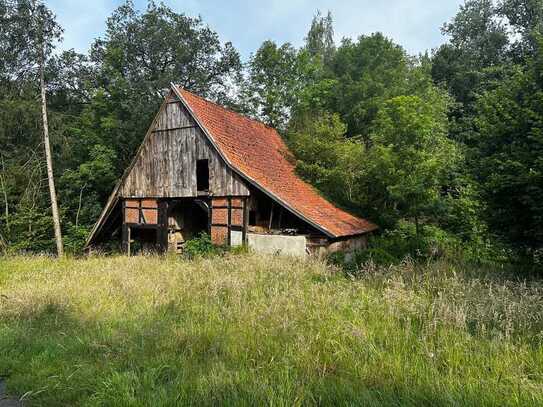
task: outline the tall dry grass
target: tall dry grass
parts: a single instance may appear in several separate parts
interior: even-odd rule
[[[163,405],[330,405],[543,405],[543,284],[537,280],[523,280],[496,270],[479,270],[444,262],[417,265],[407,262],[397,267],[381,268],[368,265],[353,278],[318,261],[245,254],[190,261],[156,257],[118,257],[54,260],[43,257],[0,259],[0,376],[7,376],[8,389],[31,405],[107,405],[118,406]]]

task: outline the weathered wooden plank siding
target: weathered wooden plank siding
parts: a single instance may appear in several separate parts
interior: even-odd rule
[[[187,111],[180,103],[168,103],[157,119],[154,128],[147,141],[143,146],[130,172],[125,179],[121,189],[121,197],[186,197],[197,196],[196,169],[196,162],[200,159],[209,159],[209,190],[214,196],[229,195],[247,196],[249,192],[243,181],[228,167]]]

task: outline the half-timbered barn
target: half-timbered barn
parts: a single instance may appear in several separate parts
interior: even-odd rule
[[[182,251],[185,242],[203,232],[208,232],[214,244],[237,245],[245,244],[257,251],[298,255],[327,253],[339,250],[351,250],[364,247],[367,235],[378,227],[368,221],[352,215],[338,208],[323,197],[311,186],[298,177],[289,152],[283,140],[276,130],[193,94],[173,84],[149,129],[131,164],[117,184],[91,233],[86,247],[96,247],[112,239],[119,239],[125,251],[133,252],[138,248],[156,248],[161,251]]]

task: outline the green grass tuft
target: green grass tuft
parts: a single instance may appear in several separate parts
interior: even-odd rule
[[[444,262],[417,265],[407,262],[387,269],[368,265],[354,278],[313,259],[308,261],[250,254],[229,255],[191,260],[155,257],[117,257],[55,260],[44,257],[20,257],[0,259],[0,376],[6,376],[9,393],[24,397],[28,405],[140,406],[203,405],[478,405],[543,405],[543,283],[537,280],[520,281],[498,271],[472,269]]]

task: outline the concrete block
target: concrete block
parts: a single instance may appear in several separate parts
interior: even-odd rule
[[[306,236],[279,235],[248,233],[248,246],[256,252],[270,254],[282,254],[303,257],[307,255],[306,248]]]

